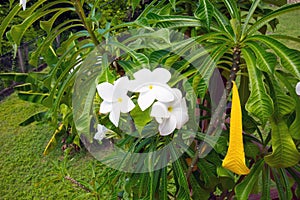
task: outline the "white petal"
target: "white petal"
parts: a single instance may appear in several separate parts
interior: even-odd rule
[[[113,109],[112,112],[110,112],[109,118],[112,123],[117,127],[118,127],[118,124],[120,116],[120,110],[116,109]]]
[[[131,111],[135,106],[135,105],[132,101],[128,96],[125,96],[121,99],[123,100],[121,104],[121,107],[120,108],[122,113],[127,113]]]
[[[97,131],[94,137],[94,139],[99,140],[97,141],[101,141],[105,136],[105,133],[108,129],[104,126],[100,124],[98,124],[97,127]]]
[[[160,125],[163,121],[163,118],[157,117],[155,117],[155,119]]]
[[[153,80],[151,81],[155,82],[166,83],[171,79],[171,73],[167,70],[163,68],[156,68],[152,73]]]
[[[20,5],[22,5],[24,11],[26,8],[26,0],[20,0]]]
[[[296,91],[297,95],[300,95],[300,82],[298,82],[296,86]]]
[[[174,108],[172,114],[175,117],[176,121],[176,128],[178,129],[182,128],[183,125],[187,122],[189,118],[185,99],[183,98],[179,105],[179,107]]]
[[[159,124],[159,129],[160,135],[165,136],[170,134],[175,130],[176,126],[176,121],[175,117],[171,116],[170,118],[164,120],[163,123]]]
[[[169,118],[170,116],[170,112],[169,114],[168,109],[166,105],[160,102],[155,102],[152,107],[150,115],[151,117],[155,117],[159,124],[162,121],[156,118]]]
[[[97,127],[97,131],[100,132],[106,132],[108,129],[104,126],[100,124],[98,124]]]
[[[110,102],[112,101],[113,91],[114,86],[111,84],[107,82],[103,82],[105,83],[102,83],[96,86],[99,96],[104,100]]]
[[[150,77],[151,75],[151,71],[148,69],[142,69],[138,71],[133,74],[133,75],[135,79],[147,81]]]
[[[125,77],[122,77],[116,80],[115,83],[112,96],[113,101],[117,101],[119,99],[117,98],[122,98],[123,96],[127,96],[129,83],[128,77],[124,76]]]
[[[174,100],[174,95],[170,87],[166,84],[164,85],[155,85],[151,91],[153,93],[154,93],[157,100],[163,102],[170,102]]]
[[[111,102],[103,101],[100,106],[100,113],[107,113],[112,111],[112,103]]]
[[[147,92],[143,93],[140,93],[138,100],[138,104],[143,112],[145,110],[149,107],[150,107],[153,102],[154,102],[155,98],[154,94],[151,92]]]
[[[176,100],[181,100],[182,98],[182,93],[179,89],[175,88],[172,88],[173,94],[175,98],[173,99]]]
[[[124,76],[118,79],[114,82],[114,87],[115,89],[119,88],[118,89],[122,88],[122,90],[128,90],[129,80],[127,76]]]

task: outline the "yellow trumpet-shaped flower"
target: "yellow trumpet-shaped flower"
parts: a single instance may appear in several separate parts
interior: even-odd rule
[[[242,117],[240,101],[237,87],[235,82],[233,80],[232,97],[232,104],[230,120],[230,126],[229,145],[227,153],[223,161],[222,166],[237,174],[242,175],[248,174],[250,171],[248,167],[246,166],[245,161],[245,157],[243,141],[242,134]]]

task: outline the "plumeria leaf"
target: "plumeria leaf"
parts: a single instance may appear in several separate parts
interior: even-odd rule
[[[207,28],[209,29],[210,27],[211,22],[213,14],[213,7],[209,0],[201,0],[198,2],[200,2],[198,7],[194,14],[196,18],[200,19],[201,21],[205,22]]]
[[[296,105],[295,113],[296,115],[294,120],[292,124],[290,125],[289,130],[292,137],[297,140],[300,140],[300,133],[299,129],[300,125],[300,109],[296,109],[299,108],[300,108],[300,99],[296,93],[295,92],[295,88],[287,81],[286,80],[284,76],[279,73],[276,73],[276,76],[280,79],[281,83],[285,85],[285,86],[289,92],[291,96],[294,100]]]
[[[249,195],[258,179],[261,172],[262,166],[263,168],[264,162],[262,158],[261,160],[257,161],[251,170],[250,174],[240,183],[235,187],[235,191],[237,199],[246,200],[247,200]]]
[[[297,149],[295,144],[289,132],[287,125],[283,119],[281,119],[271,118],[272,136],[272,147],[273,151],[271,155],[268,155],[264,157],[264,159],[269,166],[279,168],[284,168],[293,166],[297,164],[300,160],[300,154]]]
[[[253,53],[249,50],[244,48],[242,51],[246,61],[249,75],[250,87],[251,94],[246,104],[246,109],[253,117],[257,119],[264,125],[272,114],[274,110],[273,105],[272,98],[268,95],[264,85],[262,74],[256,67],[255,68],[256,64],[255,59]]]
[[[273,74],[274,72],[275,66],[277,62],[277,58],[275,54],[266,51],[266,50],[256,43],[252,42],[251,43],[249,42],[248,44],[255,54],[257,58],[257,68],[261,70],[270,74]]]
[[[281,65],[294,76],[300,80],[300,52],[296,50],[290,49],[275,39],[262,35],[257,35],[249,38],[250,40],[259,41],[264,43],[273,49],[274,51],[280,58]]]
[[[140,133],[141,133],[146,124],[150,122],[153,119],[150,116],[150,112],[151,108],[149,108],[144,111],[141,110],[139,106],[136,106],[130,113],[130,114],[134,121],[136,127],[139,132]]]

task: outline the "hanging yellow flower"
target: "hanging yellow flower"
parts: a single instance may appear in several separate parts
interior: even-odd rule
[[[242,117],[240,101],[237,87],[235,82],[233,80],[232,97],[232,104],[230,120],[230,126],[229,145],[227,153],[223,161],[222,166],[237,174],[242,175],[248,174],[250,171],[248,167],[246,166],[245,161],[245,157],[243,141],[242,134]]]

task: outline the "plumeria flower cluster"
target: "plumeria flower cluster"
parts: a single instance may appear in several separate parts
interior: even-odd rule
[[[158,128],[161,135],[165,136],[171,134],[176,129],[181,129],[182,127],[189,119],[187,109],[186,102],[180,90],[175,88],[171,88],[167,83],[171,78],[171,74],[168,70],[161,68],[157,68],[151,72],[149,69],[142,69],[133,74],[134,80],[129,80],[127,76],[124,76],[118,79],[112,84],[105,82],[97,85],[97,91],[99,95],[103,100],[100,106],[100,113],[110,113],[109,116],[110,121],[118,128],[120,113],[128,113],[136,106],[128,95],[128,92],[139,93],[137,101],[138,105],[142,111],[144,111],[152,106],[150,114],[159,124]]]

